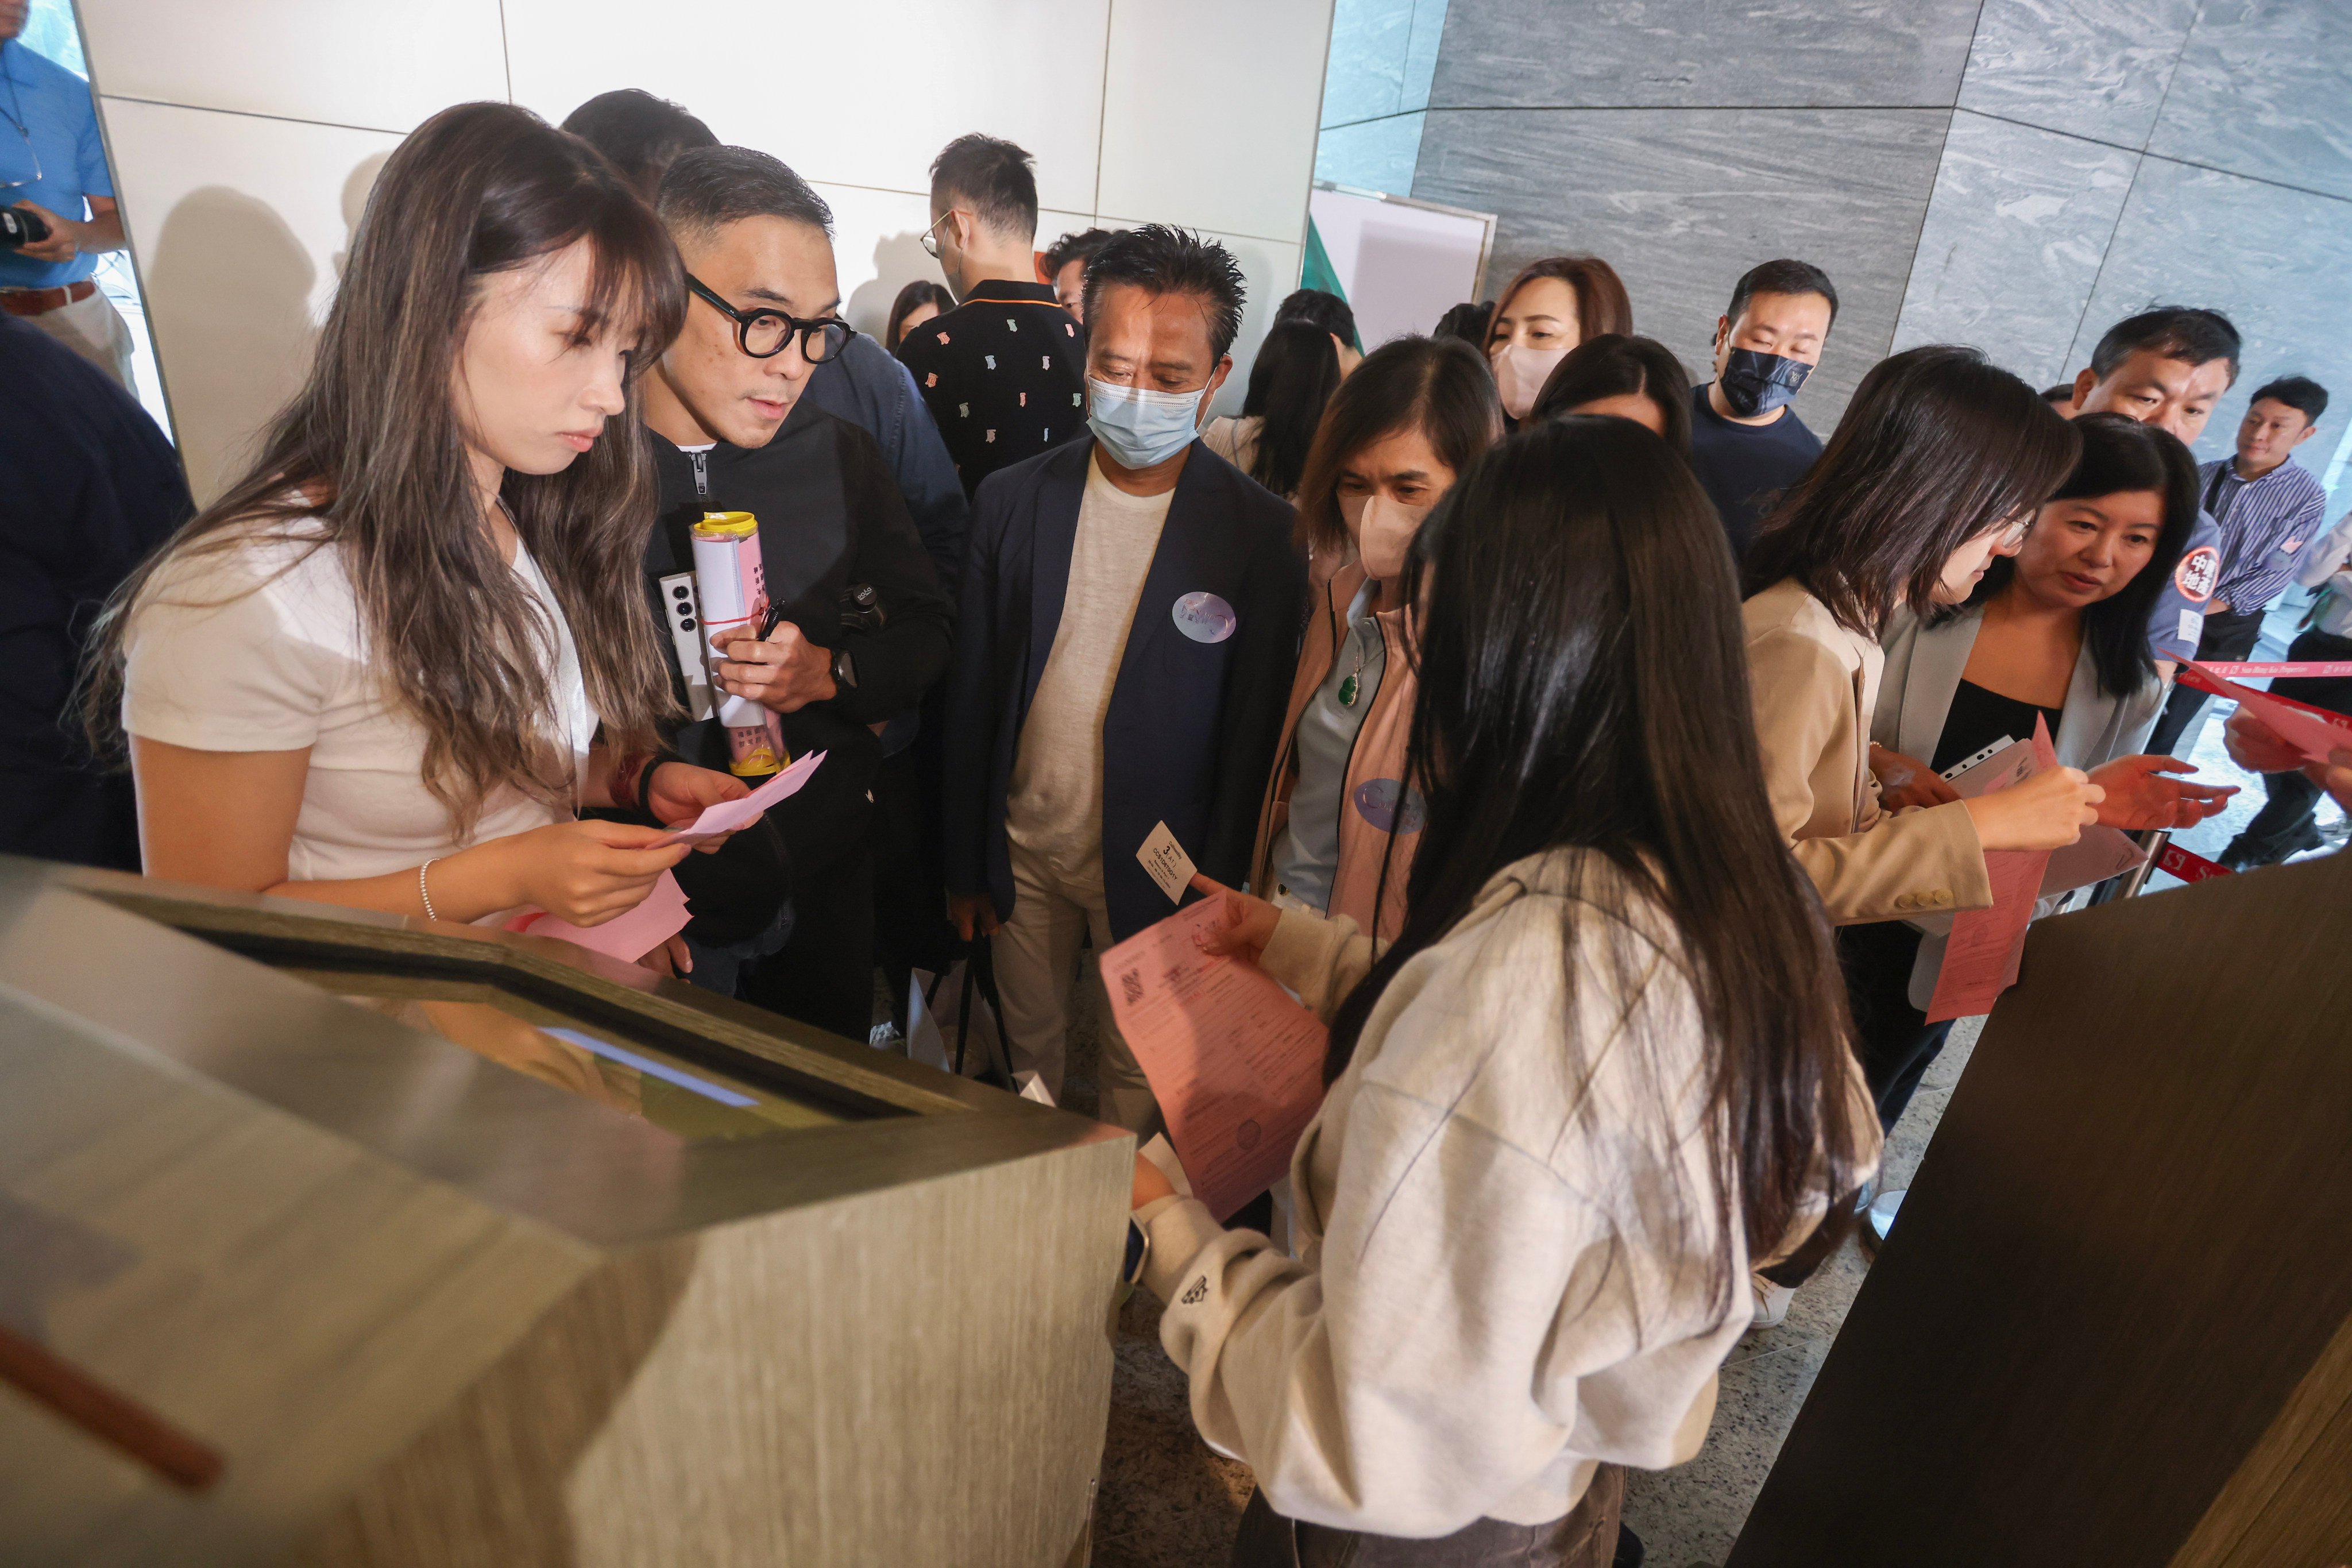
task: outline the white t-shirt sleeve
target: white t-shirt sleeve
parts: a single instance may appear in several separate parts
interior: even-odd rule
[[[273,576],[248,551],[235,550],[160,574],[133,612],[128,645],[123,710],[124,729],[132,735],[193,749],[211,751],[286,751],[312,746],[344,660],[320,646],[291,613],[298,595],[327,575],[298,565]]]

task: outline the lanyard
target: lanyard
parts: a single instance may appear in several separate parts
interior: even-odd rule
[[[22,108],[18,87],[7,64],[7,56],[5,45],[0,45],[0,78],[6,79],[12,110],[0,110],[0,118],[5,118],[23,139],[32,163],[33,173],[29,180],[0,181],[0,190],[14,189],[39,184],[44,180],[44,175]]]

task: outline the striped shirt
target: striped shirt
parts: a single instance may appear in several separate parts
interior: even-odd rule
[[[2291,458],[2251,482],[2239,477],[2233,458],[2222,458],[2200,466],[2202,502],[2221,526],[2222,555],[2215,595],[2237,614],[2263,610],[2281,594],[2294,575],[2300,551],[2325,528],[2326,492],[2315,477]]]

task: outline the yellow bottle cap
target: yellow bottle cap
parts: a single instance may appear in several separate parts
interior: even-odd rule
[[[690,532],[693,536],[706,538],[742,538],[756,533],[758,526],[755,515],[748,511],[705,512],[700,521],[692,525]]]

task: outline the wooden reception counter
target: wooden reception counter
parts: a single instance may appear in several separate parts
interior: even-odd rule
[[[937,1073],[556,942],[0,858],[0,1552],[11,1564],[1055,1564],[1081,1562],[1110,1387],[1109,1326],[1133,1148],[1117,1131]]]

